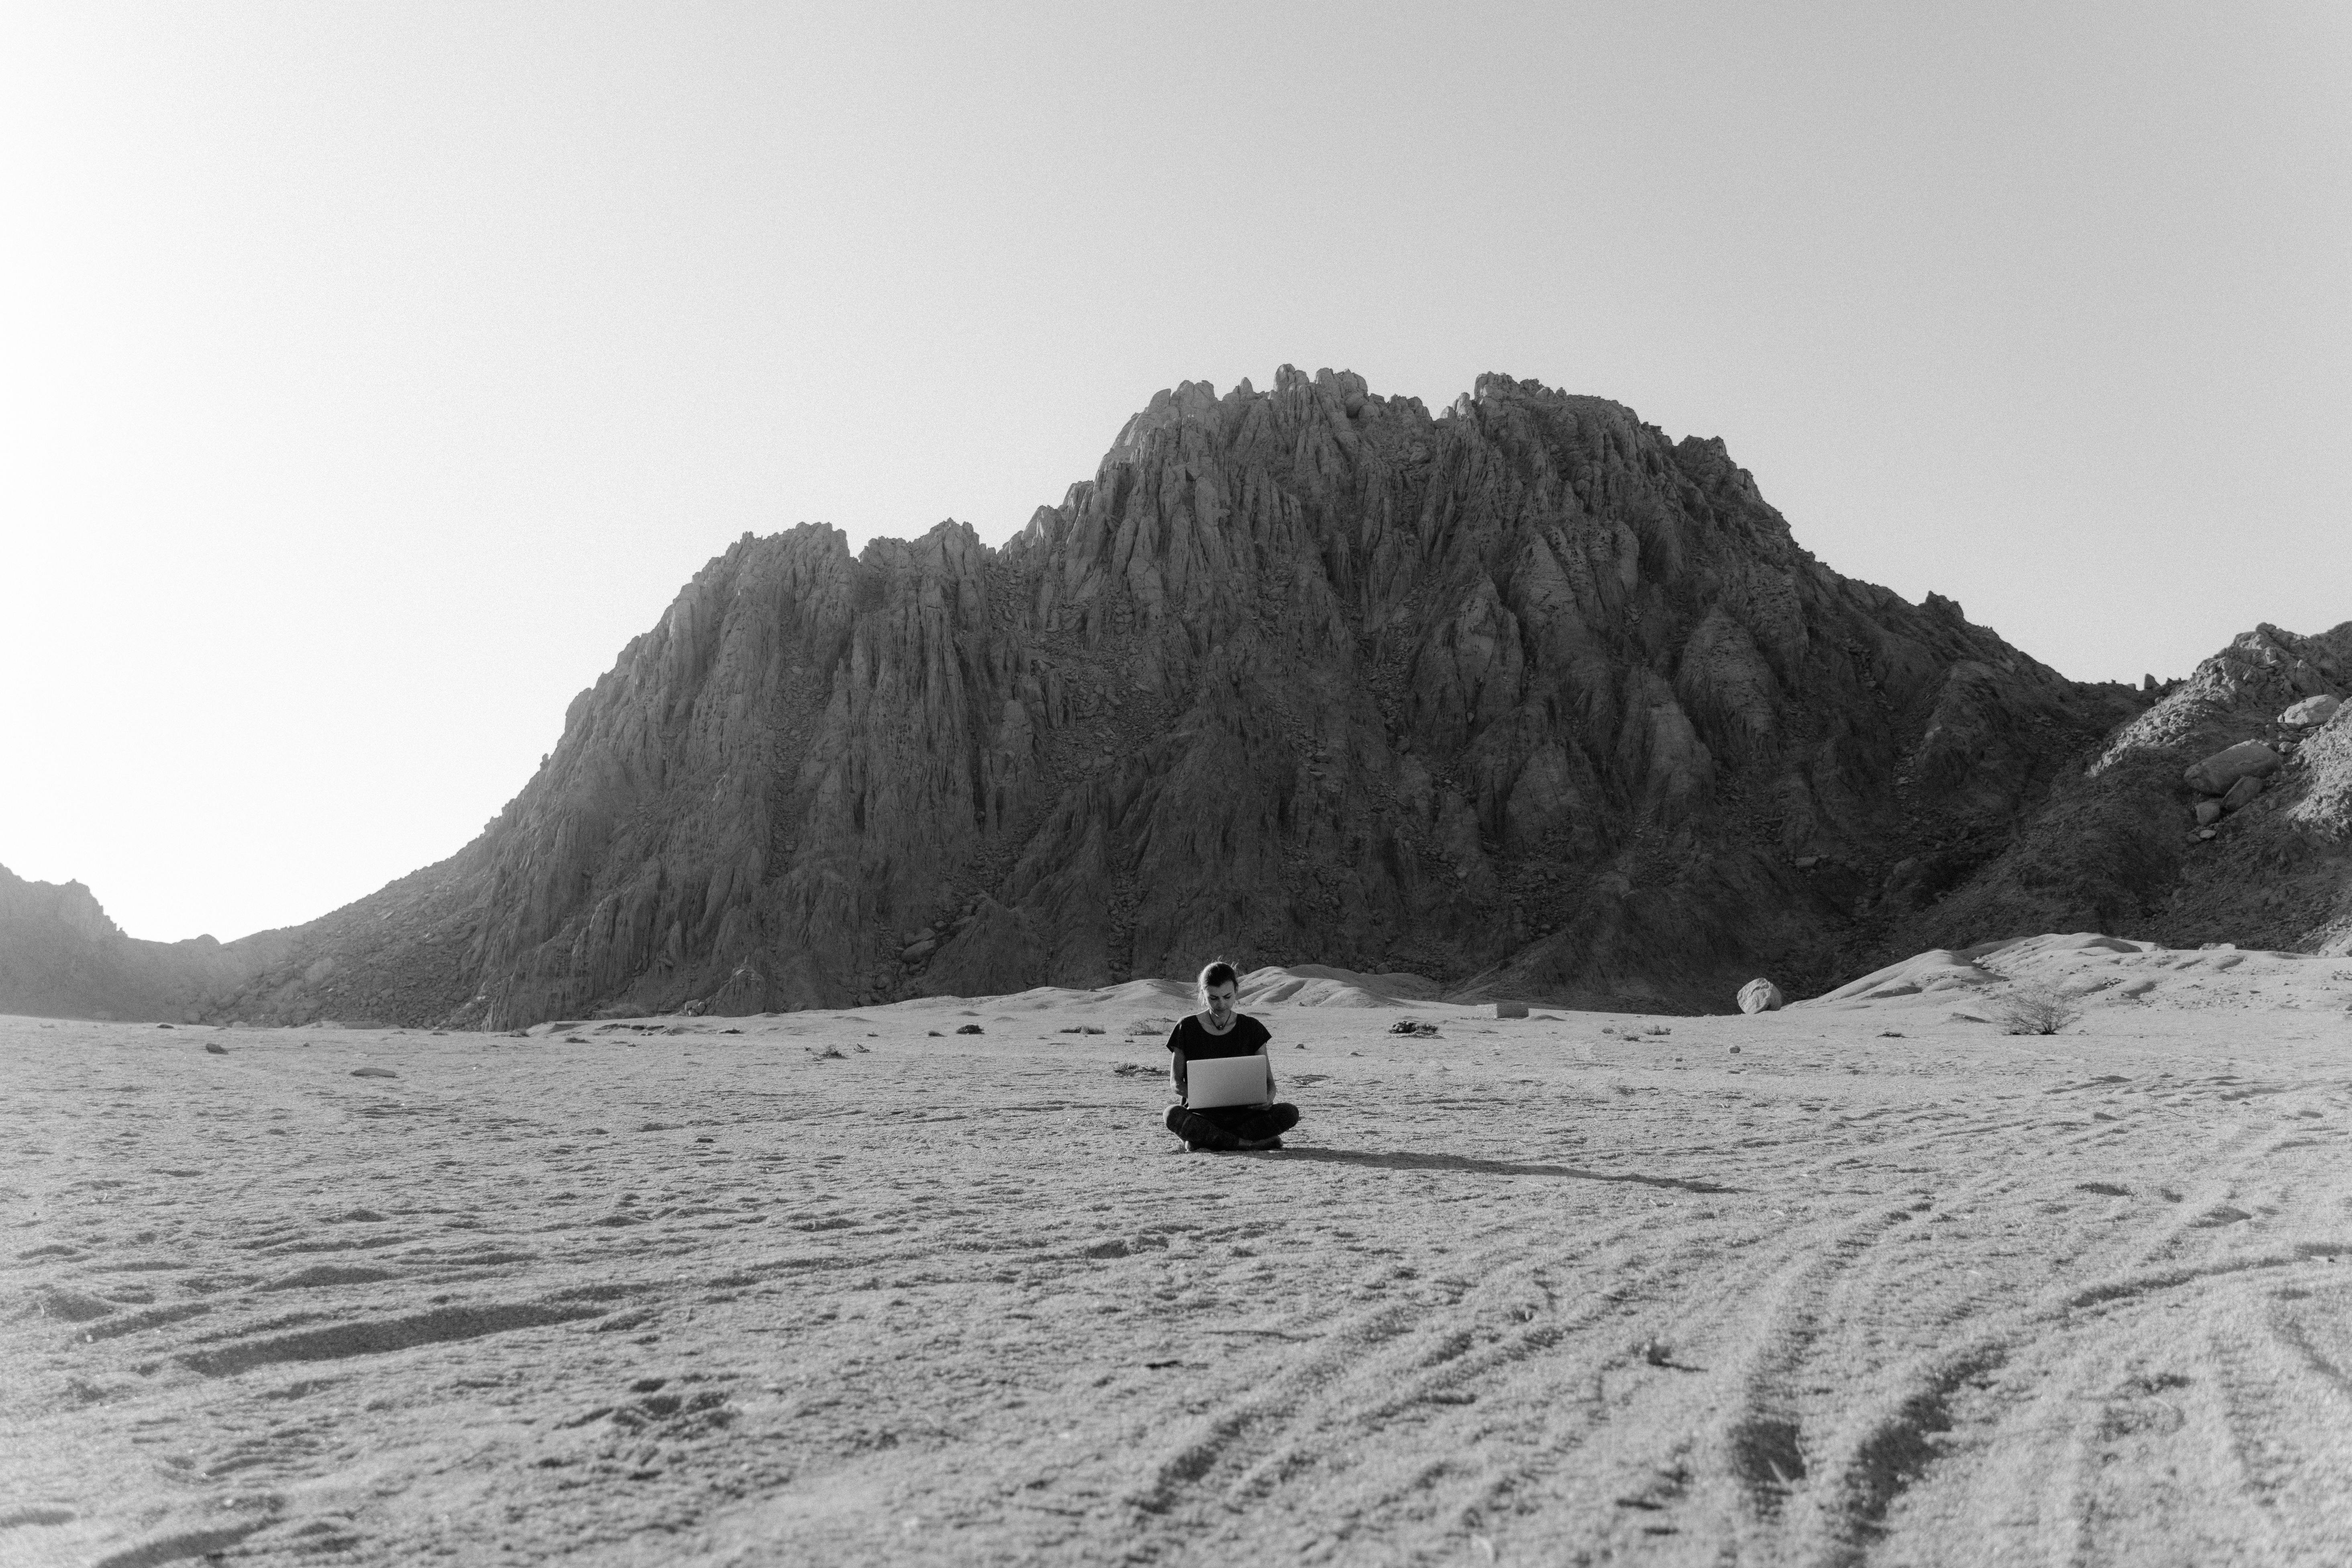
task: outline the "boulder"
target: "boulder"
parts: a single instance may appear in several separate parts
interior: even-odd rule
[[[1751,1015],[1762,1012],[1779,1010],[1784,1005],[1785,998],[1777,985],[1768,979],[1759,977],[1750,981],[1740,988],[1737,995],[1738,1004],[1743,1013]]]
[[[2278,718],[2282,724],[2299,728],[2315,728],[2325,724],[2333,718],[2342,704],[2338,697],[2327,693],[2306,698],[2285,710]]]
[[[2209,826],[2222,815],[2223,807],[2221,802],[2211,799],[2207,799],[2197,802],[2193,814],[2197,826]]]
[[[2207,795],[2224,795],[2239,779],[2249,776],[2263,777],[2274,771],[2282,763],[2278,753],[2263,742],[2250,741],[2239,743],[2210,756],[2184,771],[2184,779],[2191,787]]]
[[[2221,799],[2220,805],[2223,812],[2234,811],[2242,807],[2261,794],[2263,788],[2263,780],[2259,775],[2246,774],[2238,778]]]

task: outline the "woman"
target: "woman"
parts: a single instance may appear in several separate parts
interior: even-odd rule
[[[1180,1101],[1169,1109],[1165,1123],[1191,1150],[1252,1151],[1282,1148],[1280,1134],[1297,1125],[1300,1114],[1295,1105],[1273,1102],[1274,1080],[1270,1059],[1267,1065],[1267,1104],[1192,1110],[1182,1103],[1187,1089],[1186,1063],[1192,1059],[1265,1055],[1271,1036],[1259,1020],[1235,1013],[1239,980],[1233,965],[1221,960],[1204,966],[1197,981],[1203,1011],[1180,1021],[1166,1042],[1172,1057],[1171,1078]]]

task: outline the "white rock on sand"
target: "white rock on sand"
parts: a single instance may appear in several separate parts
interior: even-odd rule
[[[2175,953],[2086,933],[1916,958],[1826,997],[1756,1017],[1512,1019],[1385,994],[1444,1029],[1441,1039],[1392,1037],[1367,977],[1251,975],[1266,998],[1297,978],[1329,986],[1325,1006],[1265,1001],[1282,1091],[1307,1113],[1283,1154],[1187,1157],[1160,1128],[1164,1030],[1187,1000],[1168,983],[815,1014],[533,1030],[530,1038],[351,1030],[224,1031],[228,1057],[137,1026],[5,1020],[0,1201],[0,1555],[13,1562],[169,1561],[218,1552],[366,1564],[560,1556],[577,1563],[1601,1562],[2331,1562],[2352,1534],[2352,1163],[2346,1160],[2352,962],[2225,950]],[[2021,985],[2071,995],[2083,1016],[2057,1037],[2011,1037],[1976,1020]]]

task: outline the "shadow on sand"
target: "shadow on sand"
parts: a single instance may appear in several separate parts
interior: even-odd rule
[[[1519,1163],[1456,1155],[1405,1152],[1384,1152],[1311,1147],[1291,1147],[1265,1157],[1288,1162],[1325,1163],[1396,1170],[1438,1171],[1510,1176],[1533,1176],[1638,1184],[1703,1194],[1736,1193],[1742,1189],[1703,1181],[1632,1173],[1612,1173],[1560,1165]]]

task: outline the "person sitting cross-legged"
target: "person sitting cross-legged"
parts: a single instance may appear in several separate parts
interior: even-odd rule
[[[1235,1012],[1239,979],[1232,963],[1217,960],[1202,970],[1197,984],[1203,1010],[1179,1022],[1166,1042],[1171,1054],[1171,1079],[1180,1101],[1169,1108],[1165,1124],[1192,1150],[1248,1151],[1282,1148],[1280,1135],[1298,1124],[1299,1111],[1295,1105],[1273,1102],[1274,1079],[1270,1058],[1266,1067],[1267,1104],[1192,1109],[1186,1104],[1188,1060],[1265,1055],[1270,1035],[1259,1020]]]

